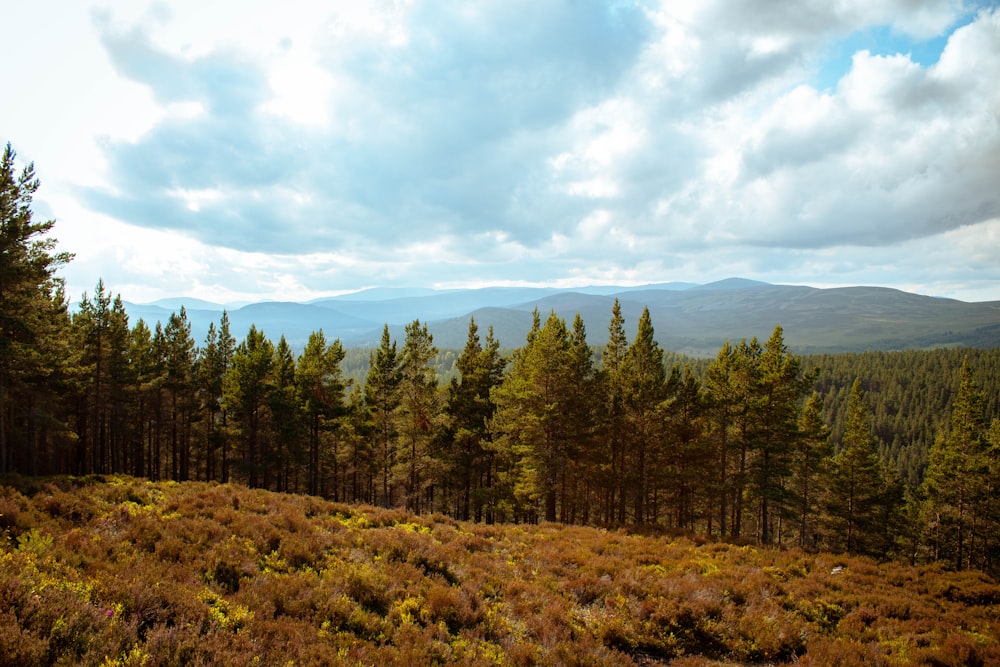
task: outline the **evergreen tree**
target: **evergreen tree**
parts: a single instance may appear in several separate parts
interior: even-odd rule
[[[452,379],[448,391],[446,413],[450,418],[446,439],[451,446],[444,456],[454,476],[458,492],[457,517],[463,520],[482,520],[484,506],[492,505],[493,450],[489,445],[488,425],[495,411],[495,405],[490,396],[492,389],[501,383],[506,363],[499,351],[499,343],[494,339],[492,327],[488,331],[485,345],[481,343],[475,319],[470,318],[466,345],[455,363],[460,376]]]
[[[598,380],[593,361],[593,353],[587,341],[586,327],[580,314],[576,312],[570,334],[569,364],[570,378],[569,394],[567,398],[568,450],[568,465],[563,469],[560,481],[562,501],[560,520],[565,523],[588,522],[591,511],[592,494],[597,481],[594,472],[600,464],[600,457],[595,453],[596,424],[598,409]]]
[[[169,412],[171,456],[171,477],[175,480],[190,480],[190,472],[192,420],[194,415],[194,379],[195,344],[191,334],[191,326],[183,305],[178,312],[171,314],[163,331],[164,355],[164,373],[163,386],[169,397]]]
[[[798,547],[816,547],[816,528],[813,524],[813,519],[818,509],[823,477],[832,451],[829,430],[822,417],[822,397],[814,391],[803,407],[798,423],[799,437],[795,440],[791,466],[792,470],[792,486],[794,490],[798,523]]]
[[[209,324],[204,347],[200,350],[195,371],[197,388],[201,409],[204,414],[205,449],[204,454],[205,475],[207,479],[220,479],[228,482],[228,460],[226,424],[225,412],[223,406],[223,383],[233,358],[236,343],[230,332],[228,314],[224,310],[217,328],[214,322]]]
[[[946,426],[942,427],[931,450],[923,487],[923,496],[927,499],[924,512],[928,538],[935,560],[950,560],[958,570],[969,567],[982,559],[983,536],[979,533],[982,527],[991,523],[988,516],[991,458],[987,444],[982,392],[972,377],[971,370],[967,362],[962,364],[958,391],[952,404],[951,417]]]
[[[751,466],[752,488],[758,500],[758,516],[759,538],[762,543],[769,544],[776,539],[780,543],[780,523],[775,525],[783,515],[788,495],[786,485],[790,472],[790,455],[797,436],[797,422],[800,409],[800,402],[811,386],[813,378],[803,375],[800,360],[789,353],[783,339],[783,329],[777,325],[765,345],[759,359],[757,385],[750,397],[753,419],[752,447],[755,455]]]
[[[153,410],[158,409],[158,385],[157,380],[160,376],[153,340],[153,334],[144,320],[140,319],[131,330],[129,338],[129,354],[133,385],[131,393],[135,398],[133,420],[133,430],[135,438],[132,444],[133,451],[130,457],[132,463],[131,474],[138,476],[145,476],[156,480],[156,475],[152,470],[154,431],[157,420]]]
[[[534,519],[538,517],[539,501],[545,521],[555,521],[558,517],[559,481],[567,461],[573,427],[570,423],[573,377],[571,372],[572,342],[564,321],[553,312],[541,328],[536,309],[533,326],[527,337],[526,345],[515,352],[510,369],[503,381],[491,394],[497,408],[490,426],[510,466],[510,481],[515,513],[519,518]]]
[[[406,336],[401,355],[400,368],[400,401],[398,409],[401,463],[406,469],[399,472],[405,477],[406,507],[418,513],[422,511],[425,500],[428,506],[433,506],[433,480],[428,479],[432,463],[431,456],[431,442],[440,424],[441,403],[437,385],[436,371],[432,364],[438,352],[426,325],[415,320],[405,328]]]
[[[708,435],[715,450],[714,474],[710,475],[706,482],[716,499],[715,504],[718,511],[718,528],[720,536],[731,535],[730,509],[732,505],[733,483],[730,473],[733,443],[737,436],[736,428],[740,397],[735,381],[736,352],[732,345],[727,340],[705,372],[706,406],[708,417]],[[709,517],[709,531],[711,535],[711,517]]]
[[[267,415],[267,400],[271,391],[270,379],[274,358],[274,346],[263,333],[252,324],[246,337],[236,348],[231,365],[224,379],[223,398],[224,408],[233,415],[238,423],[243,443],[243,466],[248,484],[254,487],[261,486],[263,479],[263,430]]]
[[[871,553],[872,533],[875,527],[876,505],[885,488],[878,456],[877,444],[872,432],[872,419],[860,382],[856,380],[852,388],[847,408],[846,423],[841,445],[832,461],[826,508],[831,546],[855,554]]]
[[[32,199],[41,184],[35,175],[33,163],[25,166],[18,175],[15,164],[16,153],[8,142],[0,159],[0,475],[11,470],[14,462],[33,460],[34,452],[22,451],[34,445],[31,435],[37,414],[33,406],[48,379],[45,367],[46,349],[58,349],[58,344],[50,344],[50,336],[68,337],[68,328],[59,330],[65,301],[56,271],[71,259],[71,254],[55,252],[56,240],[48,236],[55,221],[38,222],[32,214]]]
[[[99,473],[110,473],[108,450],[108,430],[112,406],[109,394],[108,366],[109,348],[108,339],[111,326],[111,294],[105,290],[102,279],[95,288],[93,301],[86,293],[82,296],[78,311],[73,319],[74,328],[79,332],[81,355],[81,370],[84,374],[84,404],[78,420],[78,436],[80,440],[80,449],[87,461],[81,472],[89,471]]]
[[[268,399],[268,408],[272,445],[265,460],[265,473],[264,486],[282,491],[299,491],[299,472],[306,463],[301,445],[303,431],[302,412],[296,385],[296,366],[292,351],[283,334],[274,349],[274,358],[272,368],[271,390]]]
[[[381,477],[381,490],[379,502],[383,507],[390,507],[396,502],[390,484],[391,471],[396,461],[396,411],[399,405],[401,374],[398,357],[396,342],[391,340],[388,325],[385,324],[379,347],[370,353],[369,370],[365,380],[364,395],[373,430],[373,445],[378,454],[377,466]]]
[[[344,410],[344,391],[348,383],[343,376],[340,365],[344,358],[345,352],[339,339],[328,345],[323,330],[311,333],[303,353],[298,357],[296,381],[306,420],[308,436],[308,493],[315,495],[321,493],[321,482],[324,478],[322,448],[323,434],[331,430]],[[335,476],[338,472],[336,450],[331,455]]]
[[[663,352],[654,338],[654,332],[648,308],[645,308],[639,320],[636,338],[629,347],[624,360],[622,369],[624,390],[623,397],[624,421],[626,428],[626,456],[624,466],[625,478],[632,494],[633,516],[635,522],[641,524],[656,517],[647,517],[651,487],[648,468],[651,458],[655,456],[661,443],[661,422],[657,408],[666,397],[666,371],[663,360]]]
[[[626,510],[626,480],[624,464],[626,447],[625,438],[624,396],[626,391],[624,367],[629,344],[626,335],[619,301],[616,297],[612,309],[608,341],[602,354],[601,384],[604,388],[605,412],[601,433],[604,444],[604,460],[600,466],[600,479],[605,490],[604,519],[606,523],[624,523]]]
[[[374,426],[371,410],[365,399],[365,391],[360,383],[353,383],[347,399],[346,413],[340,421],[341,434],[346,446],[342,497],[348,500],[372,504],[376,503],[375,477],[376,467],[373,443]]]
[[[694,531],[699,520],[708,517],[708,498],[709,486],[706,481],[712,478],[713,460],[712,444],[705,436],[706,398],[701,384],[690,368],[686,368],[682,376],[679,366],[674,366],[667,382],[667,398],[661,406],[664,422],[664,451],[661,462],[661,476],[659,483],[665,492],[670,525],[690,531]]]
[[[758,390],[760,379],[760,360],[763,350],[755,337],[748,342],[743,340],[733,350],[729,381],[735,401],[733,432],[734,455],[730,489],[732,499],[730,521],[732,535],[739,537],[744,535],[745,504],[748,497],[748,479],[753,461],[751,456],[755,448],[755,440],[757,428],[757,414]]]

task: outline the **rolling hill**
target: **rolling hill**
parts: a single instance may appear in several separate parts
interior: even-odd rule
[[[659,342],[668,349],[696,356],[713,356],[726,339],[766,338],[778,323],[783,327],[787,344],[796,354],[949,347],[1000,347],[1000,302],[966,302],[868,286],[824,289],[804,286],[770,284],[736,278],[702,285],[672,283],[634,287],[599,286],[570,290],[502,287],[453,290],[371,290],[303,303],[263,301],[228,311],[234,336],[241,339],[252,323],[274,340],[284,334],[294,348],[302,347],[312,331],[323,329],[328,339],[340,338],[346,347],[375,346],[386,323],[397,340],[404,338],[404,326],[416,319],[427,322],[438,348],[461,348],[465,342],[470,317],[475,317],[482,333],[491,325],[504,348],[521,346],[536,307],[544,317],[552,310],[569,321],[579,312],[588,328],[588,340],[597,346],[605,343],[613,301],[618,298],[630,337],[643,308],[649,308]],[[203,339],[209,323],[220,318],[222,306],[177,298],[146,305],[125,303],[131,318],[165,322],[174,308],[189,302],[188,314],[196,342]]]

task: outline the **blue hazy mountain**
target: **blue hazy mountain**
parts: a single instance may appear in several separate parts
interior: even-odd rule
[[[1000,347],[1000,302],[969,302],[925,296],[882,287],[815,288],[734,278],[707,284],[671,283],[636,286],[594,286],[570,289],[506,287],[448,290],[379,288],[301,303],[291,302],[260,302],[228,310],[233,335],[241,340],[252,323],[275,341],[283,334],[294,349],[301,349],[311,332],[322,329],[328,340],[339,338],[346,347],[377,346],[384,324],[401,344],[405,325],[417,319],[427,323],[439,349],[464,347],[470,316],[475,318],[483,337],[490,325],[505,348],[522,346],[536,308],[544,319],[552,310],[570,322],[578,312],[587,326],[588,340],[592,345],[604,345],[613,303],[618,298],[630,338],[643,309],[649,307],[657,338],[665,348],[699,356],[713,356],[725,341],[756,337],[764,341],[778,323],[783,327],[787,345],[796,353],[907,349],[949,346]],[[195,299],[173,298],[150,304],[125,304],[133,324],[141,316],[152,327],[184,304],[196,343],[203,341],[209,323],[220,319],[223,306]]]

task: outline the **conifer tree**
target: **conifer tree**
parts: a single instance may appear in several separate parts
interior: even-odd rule
[[[15,460],[30,460],[33,453],[12,451],[11,443],[23,449],[33,445],[30,437],[33,409],[18,399],[33,401],[34,391],[45,385],[47,373],[36,373],[44,359],[50,336],[68,337],[68,329],[58,330],[61,312],[65,307],[65,300],[56,271],[71,259],[70,253],[55,252],[56,240],[48,235],[55,221],[40,222],[34,219],[31,203],[40,183],[35,174],[33,163],[26,166],[18,173],[15,164],[16,153],[8,142],[0,159],[0,474],[8,472]]]
[[[299,472],[306,463],[302,447],[303,433],[302,412],[296,387],[296,366],[294,356],[283,334],[274,349],[274,359],[272,369],[271,391],[268,397],[268,412],[270,419],[271,446],[268,458],[265,462],[265,475],[264,486],[281,491],[299,491]]]
[[[155,380],[159,375],[153,343],[153,335],[145,321],[140,318],[130,331],[129,342],[129,355],[132,373],[134,404],[133,429],[135,436],[133,443],[133,451],[130,457],[132,463],[131,474],[138,476],[146,476],[152,479],[156,478],[152,470],[152,456],[153,428],[156,420],[152,412],[156,403],[153,396]]]
[[[869,553],[877,502],[884,489],[884,483],[878,455],[876,440],[872,433],[872,417],[859,381],[857,379],[852,387],[847,407],[846,423],[841,445],[832,461],[830,478],[826,500],[827,519],[832,547],[854,554]]]
[[[470,318],[466,345],[455,363],[460,376],[451,379],[445,411],[450,419],[446,438],[451,448],[444,454],[458,488],[457,517],[463,520],[482,520],[484,506],[492,505],[493,452],[489,442],[488,424],[496,409],[489,392],[502,381],[505,364],[491,326],[484,345],[480,339],[475,318]]]
[[[706,401],[702,386],[690,367],[685,368],[682,375],[679,366],[674,365],[668,379],[666,391],[667,399],[660,405],[664,421],[664,450],[660,466],[661,476],[659,483],[662,487],[668,503],[668,510],[672,526],[694,531],[699,520],[708,516],[708,486],[705,481],[712,478],[713,453],[710,442],[705,436]]]
[[[718,528],[720,536],[730,535],[731,526],[730,517],[733,482],[730,472],[733,443],[737,436],[736,426],[739,407],[739,396],[735,380],[735,349],[727,340],[707,369],[704,382],[707,395],[708,433],[715,450],[714,474],[710,475],[706,482],[716,499],[715,504],[718,511]]]
[[[591,494],[596,482],[593,472],[600,462],[599,456],[595,456],[595,423],[598,411],[597,396],[597,378],[593,362],[593,353],[587,341],[586,327],[580,314],[576,312],[570,333],[570,346],[568,357],[570,382],[566,408],[567,412],[568,444],[567,450],[568,464],[561,472],[560,485],[562,498],[560,520],[565,523],[585,522],[589,519],[592,501]]]
[[[178,312],[171,314],[164,329],[165,360],[163,386],[167,390],[169,397],[171,459],[171,477],[175,480],[190,480],[191,438],[191,425],[194,412],[194,385],[193,381],[195,354],[195,344],[191,334],[191,325],[187,317],[186,309],[182,306]]]
[[[609,524],[616,521],[622,525],[625,521],[626,505],[625,501],[626,483],[624,463],[626,445],[625,440],[624,405],[625,385],[624,364],[629,345],[624,328],[624,321],[619,300],[615,298],[609,328],[609,337],[602,354],[601,383],[604,389],[605,415],[600,433],[604,442],[604,460],[600,465],[600,477],[606,493],[604,519]]]
[[[396,462],[396,411],[399,405],[401,375],[396,342],[391,339],[387,323],[384,327],[379,348],[370,353],[369,370],[365,380],[364,393],[365,401],[372,423],[374,446],[378,456],[377,464],[381,478],[381,492],[378,501],[383,507],[391,507],[395,500],[390,483],[391,472]]]
[[[108,374],[109,343],[108,339],[111,326],[111,307],[112,295],[105,290],[103,280],[99,280],[94,292],[93,301],[86,293],[82,296],[78,310],[73,319],[74,326],[78,332],[81,357],[81,370],[86,374],[84,380],[84,408],[78,423],[78,435],[81,442],[80,447],[89,461],[85,470],[98,473],[110,473],[108,450],[108,434],[111,406]]]
[[[801,400],[808,391],[813,378],[803,375],[800,359],[790,354],[783,340],[783,331],[779,324],[763,347],[759,360],[756,386],[749,399],[754,413],[752,441],[755,456],[751,468],[753,490],[758,499],[759,537],[762,543],[769,544],[776,539],[780,542],[780,524],[775,525],[784,512],[788,494],[786,483],[790,473],[790,457],[793,444],[798,435],[797,424]]]
[[[984,412],[984,396],[972,376],[967,360],[962,365],[958,390],[952,405],[950,421],[940,429],[931,451],[922,489],[926,502],[924,513],[928,538],[935,559],[950,560],[957,569],[969,568],[981,556],[977,552],[982,546],[984,536],[976,534],[990,521],[988,515],[991,460],[987,445]]]
[[[231,364],[235,349],[235,341],[230,332],[228,314],[224,309],[218,328],[213,321],[209,326],[204,346],[199,352],[195,372],[200,406],[204,413],[205,450],[204,455],[205,475],[207,479],[218,479],[228,482],[228,466],[227,435],[225,427],[225,413],[223,407],[223,384],[225,376]]]
[[[635,522],[639,524],[656,517],[647,517],[649,493],[652,489],[648,467],[660,444],[661,437],[658,407],[666,397],[666,371],[663,360],[663,352],[654,338],[654,332],[648,307],[644,309],[638,323],[636,338],[629,347],[623,364],[624,388],[623,402],[627,432],[627,448],[628,454],[625,466],[625,477],[632,493],[633,515]]]
[[[263,479],[263,428],[266,422],[267,402],[271,389],[270,379],[274,358],[274,344],[252,324],[246,337],[236,348],[231,365],[224,379],[223,405],[235,418],[238,424],[243,443],[243,467],[248,485],[255,487],[261,486]]]
[[[760,380],[760,360],[763,350],[756,338],[752,338],[749,342],[743,340],[734,348],[729,381],[733,391],[735,410],[733,428],[734,453],[731,492],[731,534],[738,537],[744,534],[745,505],[749,495],[748,490],[749,473],[754,462],[751,456],[755,448],[756,433],[758,426],[756,419],[757,415],[758,388]]]
[[[813,524],[813,519],[819,507],[823,476],[832,452],[829,430],[822,416],[823,403],[819,393],[813,392],[805,404],[800,415],[798,424],[799,436],[795,441],[791,464],[792,472],[792,486],[794,491],[798,524],[798,547],[816,547],[816,528]]]
[[[406,468],[398,472],[405,476],[406,504],[410,510],[420,513],[425,503],[431,505],[433,501],[433,483],[428,480],[431,466],[431,443],[440,425],[441,397],[438,392],[436,372],[432,364],[437,353],[437,349],[425,323],[415,320],[405,328],[406,335],[400,361],[400,401],[398,413],[399,421],[398,431],[401,439],[401,462]],[[431,495],[424,499],[425,490]]]
[[[308,494],[319,494],[323,477],[322,435],[333,428],[335,421],[344,412],[344,391],[348,383],[343,376],[340,365],[344,358],[345,352],[339,339],[328,345],[323,330],[311,333],[302,355],[297,359],[296,382],[306,419],[308,436]],[[337,458],[335,450],[330,458],[337,475]]]
[[[515,511],[522,518],[537,518],[539,501],[545,521],[555,521],[558,517],[559,481],[567,461],[572,429],[570,419],[573,389],[572,366],[572,342],[564,321],[553,312],[541,328],[536,309],[533,326],[527,337],[526,345],[515,352],[510,369],[503,381],[491,394],[497,406],[491,425],[491,429],[504,451],[511,466],[511,487],[516,505]]]

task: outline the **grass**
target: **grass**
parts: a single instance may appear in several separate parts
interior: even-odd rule
[[[771,664],[828,665],[1000,665],[1000,587],[984,575],[790,550],[782,551],[697,540],[557,525],[486,525],[457,522],[447,517],[331,503],[319,499],[209,483],[155,483],[124,477],[10,479],[0,489],[0,653],[1,665],[445,665],[690,665]]]

